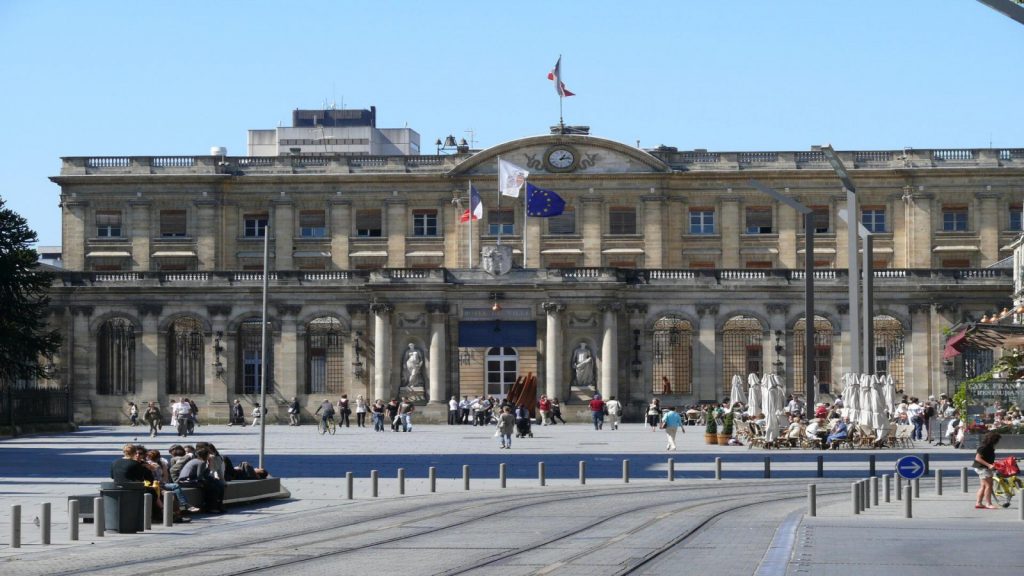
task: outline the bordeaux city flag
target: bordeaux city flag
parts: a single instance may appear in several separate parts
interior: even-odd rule
[[[475,186],[470,185],[470,208],[464,211],[460,218],[460,222],[463,223],[482,219],[483,213],[483,208],[481,198]]]
[[[535,186],[527,181],[526,185],[527,195],[527,215],[533,217],[550,217],[562,214],[566,204],[565,200],[553,191],[540,188]]]

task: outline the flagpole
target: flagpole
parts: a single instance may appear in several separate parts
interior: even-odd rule
[[[470,224],[469,229],[468,254],[469,268],[473,269],[473,224],[474,218],[472,192],[472,182],[470,178],[469,183],[469,194],[470,198],[469,205],[470,212],[469,223]]]
[[[527,229],[528,207],[527,201],[528,197],[528,189],[526,181],[524,180],[523,200],[524,206],[522,230],[523,262],[523,269],[527,268]]]
[[[497,197],[496,212],[499,218],[501,218],[500,202],[502,194],[501,185],[501,170],[500,165],[501,160],[500,155],[497,157],[499,168],[499,188]],[[503,224],[499,223],[496,244],[501,246],[501,236]]]

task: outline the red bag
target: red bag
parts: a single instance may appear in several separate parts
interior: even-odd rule
[[[993,465],[1000,476],[1007,477],[1011,477],[1016,475],[1019,473],[1019,469],[1015,456],[1009,456],[1003,459],[995,461]]]

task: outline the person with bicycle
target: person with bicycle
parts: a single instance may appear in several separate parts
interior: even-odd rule
[[[996,509],[992,502],[993,485],[995,472],[995,447],[1002,436],[997,432],[988,432],[982,439],[977,449],[974,461],[972,465],[981,480],[981,484],[977,492],[975,509]]]
[[[321,429],[328,429],[330,424],[333,424],[335,412],[334,405],[329,400],[324,399],[321,404],[317,409],[315,413],[321,415]]]

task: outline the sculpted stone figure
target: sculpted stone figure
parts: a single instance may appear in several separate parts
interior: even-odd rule
[[[581,342],[572,354],[571,363],[573,374],[574,385],[582,387],[592,387],[596,385],[596,373],[594,359],[592,352],[586,343]]]
[[[403,386],[412,387],[423,387],[423,356],[413,343],[409,343],[403,358],[403,375],[402,382]]]

